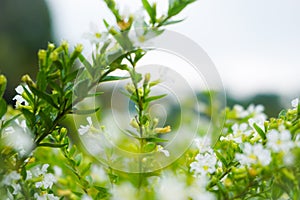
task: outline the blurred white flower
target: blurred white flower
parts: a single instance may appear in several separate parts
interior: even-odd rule
[[[137,196],[137,191],[131,183],[123,183],[119,185],[114,185],[114,186],[111,192],[112,196],[112,200],[131,200],[138,199]]]
[[[233,111],[234,109],[237,115],[237,117],[242,118],[246,117],[246,115],[247,117],[249,113],[242,107],[244,106],[238,105],[234,105],[233,107]]]
[[[291,104],[293,108],[297,108],[299,104],[299,98],[296,98],[292,100],[291,103]]]
[[[215,154],[212,149],[205,153],[200,153],[196,155],[195,160],[195,161],[190,164],[191,169],[190,170],[197,176],[205,175],[209,173],[213,173],[216,171],[217,159],[216,155]]]
[[[194,200],[212,200],[216,199],[215,195],[214,194],[207,191],[206,188],[206,187],[208,183],[208,177],[206,176],[199,176],[194,183],[187,188],[187,191],[188,197]]]
[[[200,138],[196,138],[194,139],[194,143],[196,147],[197,149],[198,147],[199,152],[206,152],[210,150],[211,149],[210,144],[211,146],[211,142],[210,138],[206,138],[202,137]]]
[[[91,175],[93,179],[94,180],[100,182],[110,181],[108,179],[108,177],[105,171],[102,166],[96,165],[97,164],[93,164],[91,167]]]
[[[187,199],[187,189],[184,181],[179,179],[176,175],[169,173],[168,173],[164,176],[162,176],[157,187],[156,192],[156,199],[163,200],[180,200]]]
[[[60,199],[52,194],[43,194],[40,196],[39,194],[35,193],[34,196],[35,199],[38,200],[58,200]]]
[[[37,177],[41,175],[43,175],[47,173],[47,170],[49,166],[49,164],[43,164],[41,168],[39,167],[34,168],[33,171],[33,175]]]
[[[243,136],[244,137],[249,137],[251,135],[252,131],[247,128],[249,128],[248,124],[244,123],[240,124],[240,125],[236,123],[232,126],[233,133],[226,136],[221,136],[220,139],[221,141],[225,140],[229,141],[233,141],[238,144],[242,143]]]
[[[21,179],[21,175],[15,171],[13,171],[11,172],[3,178],[2,183],[5,185],[11,185],[13,182]]]
[[[36,182],[35,186],[38,188],[41,188],[42,187],[46,189],[49,188],[51,189],[53,185],[54,182],[55,184],[56,180],[56,179],[54,175],[50,173],[45,174],[43,176],[43,180],[39,182]]]
[[[170,155],[169,151],[165,149],[160,145],[157,145],[157,151],[162,153],[167,157],[171,156]]]
[[[81,125],[80,126],[79,130],[78,128],[78,133],[81,135],[83,135],[89,132],[93,126],[92,124],[92,120],[91,117],[87,117],[86,120],[88,121],[88,125],[85,126]]]
[[[27,154],[31,151],[34,145],[33,138],[31,134],[27,128],[26,130],[21,127],[17,125],[18,126],[11,126],[5,129],[3,134],[5,137],[3,138],[7,146],[9,146],[15,149],[19,154],[22,157]]]
[[[22,96],[23,92],[24,94],[24,89],[22,85],[18,85],[15,89],[15,90],[17,93],[13,99],[14,100],[16,100],[16,107],[18,107],[24,103],[24,105],[28,105],[28,103]],[[27,90],[29,90],[28,86],[27,85],[25,86]]]
[[[91,23],[90,26],[90,32],[84,34],[83,37],[89,40],[91,44],[100,44],[106,42],[109,38],[108,39],[109,34],[107,32],[103,32],[99,31],[97,25],[96,25],[93,23]]]
[[[92,197],[88,196],[90,195],[84,194],[81,198],[81,200],[93,200]]]
[[[276,130],[272,130],[266,134],[267,140],[267,147],[268,147],[274,152],[279,152],[281,151],[287,153],[294,147],[294,142],[293,144],[291,133],[287,130],[280,132]]]
[[[253,164],[260,164],[263,166],[270,164],[271,160],[271,153],[268,149],[264,149],[261,143],[252,145],[249,143],[245,143],[243,148],[243,153],[236,153],[235,158],[239,161],[241,165],[245,165],[250,166]]]
[[[12,194],[15,195],[19,194],[21,192],[21,188],[20,184],[14,183],[11,184],[11,185],[13,189],[14,190]]]

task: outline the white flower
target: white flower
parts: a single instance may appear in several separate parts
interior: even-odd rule
[[[180,200],[187,199],[187,189],[184,181],[180,180],[176,175],[169,173],[168,172],[165,176],[161,177],[159,184],[157,187],[156,192],[156,198],[160,200]]]
[[[38,188],[44,187],[45,189],[49,188],[51,189],[54,182],[55,184],[56,180],[56,179],[54,175],[50,173],[46,174],[45,174],[42,181],[36,183],[35,186]]]
[[[194,183],[187,188],[187,193],[190,198],[194,200],[212,200],[216,199],[216,198],[213,193],[211,193],[206,190],[206,187],[208,183],[208,177],[206,176],[199,176]]]
[[[93,125],[92,126],[92,121],[91,117],[88,117],[86,118],[88,122],[88,126],[87,124],[86,126],[80,125],[80,129],[79,127],[78,132],[80,135],[83,135],[89,132],[91,129]]]
[[[216,155],[215,154],[211,148],[210,150],[205,153],[200,153],[196,155],[195,160],[195,161],[190,164],[191,169],[190,170],[190,171],[195,173],[196,176],[203,175],[205,175],[209,173],[211,174],[215,172],[216,171],[217,159]]]
[[[299,98],[296,98],[292,100],[291,103],[291,104],[293,108],[297,108],[299,104]]]
[[[167,157],[171,156],[170,155],[169,151],[164,149],[161,145],[157,145],[157,151],[162,153]]]
[[[35,193],[34,196],[35,199],[38,200],[58,200],[60,199],[52,194],[43,194],[41,197],[39,194]]]
[[[33,170],[33,172],[34,176],[39,177],[37,176],[43,175],[47,173],[47,170],[49,166],[49,164],[45,164],[41,167],[43,168],[37,167]]]
[[[13,182],[14,181],[20,180],[21,178],[20,174],[15,171],[13,171],[8,174],[9,175],[4,176],[4,180],[3,178],[2,183],[5,185],[11,185]]]
[[[84,194],[81,198],[81,200],[93,200],[92,197],[88,196],[90,195]]]
[[[14,191],[13,192],[12,194],[16,195],[20,193],[21,192],[21,188],[20,184],[12,183],[11,186],[12,186]]]
[[[24,105],[28,105],[28,103],[22,96],[23,92],[24,94],[24,90],[23,86],[19,85],[19,87],[18,85],[16,89],[15,87],[15,92],[16,90],[17,94],[13,99],[14,100],[16,100],[16,106],[18,107],[24,103]],[[27,90],[29,90],[28,86],[25,86]]]
[[[232,127],[233,133],[226,136],[227,137],[221,136],[220,140],[222,141],[224,140],[233,141],[238,144],[242,143],[243,136],[244,137],[248,137],[250,136],[252,131],[250,130],[248,130],[248,125],[245,123],[240,124],[235,123]]]
[[[131,185],[133,184],[127,183],[123,183],[120,185],[114,185],[114,186],[111,192],[112,196],[112,200],[132,200],[137,199],[137,193],[136,189]]]
[[[283,132],[279,132],[276,130],[271,130],[271,131],[267,133],[267,147],[268,147],[274,152],[278,152],[282,151],[283,152],[288,153],[294,146],[290,132],[287,130],[281,131]]]
[[[108,39],[109,34],[106,32],[102,32],[102,33],[99,31],[97,26],[93,23],[91,23],[90,26],[90,32],[88,33],[86,33],[82,36],[87,39],[92,43],[90,44],[100,44],[106,42],[109,38]]]
[[[211,142],[210,138],[205,138],[201,137],[203,138],[195,138],[194,141],[195,146],[198,148],[199,152],[206,152],[210,150],[211,149],[210,144],[211,146]]]
[[[245,110],[244,109],[241,105],[234,105],[233,110],[235,110],[237,115],[237,117],[242,118],[243,118],[249,115],[249,113]]]
[[[26,173],[26,180],[28,180],[32,179],[32,175],[31,171],[27,170]]]
[[[236,153],[235,158],[239,161],[241,165],[245,165],[250,166],[253,164],[258,164],[258,163],[264,166],[268,165],[271,161],[271,152],[268,150],[263,148],[262,144],[256,144],[252,145],[249,143],[245,143],[243,150],[243,153]]]

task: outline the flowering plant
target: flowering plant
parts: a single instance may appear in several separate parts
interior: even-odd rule
[[[29,75],[22,76],[22,82],[16,89],[17,95],[13,98],[16,102],[15,108],[8,106],[3,98],[7,82],[5,76],[0,75],[0,187],[0,196],[6,199],[156,199],[164,200],[171,199],[300,199],[300,171],[300,106],[298,98],[292,101],[292,107],[279,113],[277,118],[268,119],[263,112],[263,107],[251,105],[246,109],[238,105],[226,109],[219,113],[215,107],[218,103],[211,101],[214,91],[205,92],[208,96],[204,110],[211,111],[205,113],[208,118],[217,114],[218,118],[214,122],[209,135],[202,127],[196,129],[195,137],[187,150],[180,145],[185,142],[183,137],[177,141],[175,150],[168,150],[168,144],[174,131],[179,129],[166,124],[150,110],[152,103],[167,98],[168,94],[155,94],[155,87],[161,85],[160,80],[153,80],[151,73],[142,74],[138,68],[138,64],[151,49],[142,47],[144,43],[163,34],[166,26],[183,21],[174,18],[187,6],[196,0],[170,0],[167,12],[158,17],[156,3],[151,3],[147,0],[141,0],[144,9],[138,14],[125,16],[121,14],[114,0],[104,0],[115,19],[115,26],[104,20],[107,31],[87,34],[94,48],[90,59],[82,53],[83,45],[78,45],[71,51],[67,42],[63,42],[57,47],[50,42],[47,49],[38,51],[39,71],[34,81]],[[99,118],[100,107],[88,108],[90,98],[102,97],[101,86],[107,82],[128,82],[121,93],[126,97],[132,114],[124,135],[117,130],[108,129]],[[182,108],[189,110],[191,115],[195,111],[187,105]],[[71,118],[80,122],[77,131],[74,123]],[[174,157],[173,152],[180,151],[180,157]],[[124,76],[117,75],[119,71],[127,72]],[[187,116],[183,123],[191,123]],[[124,150],[119,151],[116,145]]]

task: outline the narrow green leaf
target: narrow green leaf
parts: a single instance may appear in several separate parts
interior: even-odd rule
[[[81,164],[82,160],[82,154],[80,153],[78,154],[74,157],[74,159],[77,167],[78,166]]]
[[[68,145],[67,143],[63,144],[48,143],[41,143],[37,146],[44,147],[59,148],[60,148],[64,147]]]
[[[84,66],[87,70],[91,77],[94,77],[94,70],[92,66],[81,53],[79,56],[79,58],[80,60]]]
[[[149,102],[160,99],[168,95],[166,94],[162,94],[164,95],[152,96],[145,99],[145,102]]]
[[[75,85],[74,90],[75,95],[79,97],[86,97],[88,93],[88,88],[90,83],[89,79],[83,79],[85,80],[81,80]]]
[[[108,76],[104,77],[102,80],[101,78],[101,82],[106,82],[120,80],[124,80],[130,78],[128,77],[114,76]]]
[[[157,143],[162,142],[167,142],[168,140],[156,137],[152,137],[150,138],[144,138],[149,142],[153,142]]]
[[[8,126],[9,124],[20,116],[21,116],[21,112],[20,114],[18,114],[14,116],[8,120],[4,122],[4,125],[3,123],[2,128],[4,128]]]
[[[100,107],[97,108],[88,110],[73,110],[72,112],[73,114],[82,115],[89,115],[95,113],[100,110]]]
[[[0,96],[0,119],[4,116],[7,110],[7,104],[4,99],[3,100]]]
[[[30,89],[35,95],[44,100],[52,106],[57,109],[59,109],[58,105],[56,104],[52,98],[52,96],[44,92],[39,90],[34,87],[30,87]]]
[[[156,20],[156,4],[153,4],[153,8],[148,1],[149,0],[142,0],[142,3],[150,18],[152,24],[155,24]]]
[[[169,18],[174,16],[178,14],[188,5],[196,1],[197,0],[169,0],[169,4],[168,15]]]
[[[254,122],[253,126],[258,133],[261,137],[264,141],[266,138],[266,136],[263,130],[255,123]]]
[[[167,25],[171,25],[179,23],[185,20],[186,19],[183,19],[179,20],[168,20],[162,23],[162,25],[167,26]]]
[[[228,163],[227,163],[225,158],[223,156],[219,151],[215,151],[215,152],[217,156],[221,161],[223,165],[227,167],[228,165]]]
[[[44,71],[39,71],[37,75],[37,87],[42,91],[44,91],[46,89],[47,85],[47,77]]]

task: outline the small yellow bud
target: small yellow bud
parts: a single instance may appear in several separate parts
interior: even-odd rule
[[[49,43],[48,45],[48,49],[52,51],[55,47],[56,46],[52,43]]]
[[[132,84],[128,83],[125,87],[128,92],[130,93],[134,93],[135,92],[135,88]]]
[[[136,119],[132,119],[130,123],[130,125],[134,128],[138,129],[139,127],[138,123],[137,123]]]
[[[53,62],[54,61],[58,60],[58,53],[55,51],[50,54],[50,58]]]
[[[83,45],[82,44],[78,44],[75,48],[75,51],[79,53],[81,53],[83,50]]]
[[[45,60],[47,55],[47,52],[44,50],[42,49],[38,51],[38,58],[41,60]]]
[[[155,128],[154,131],[156,133],[164,134],[165,133],[171,132],[171,127],[169,126],[167,126],[163,128]]]
[[[157,126],[159,121],[158,118],[154,118],[153,121],[153,127],[156,127]]]
[[[146,73],[145,76],[144,81],[144,85],[147,85],[149,82],[151,77],[150,73]]]
[[[67,51],[69,47],[69,45],[67,41],[62,41],[61,46],[65,51]]]
[[[27,85],[32,87],[36,87],[36,84],[32,81],[31,77],[27,74],[23,76],[22,76],[21,80],[27,84]]]

